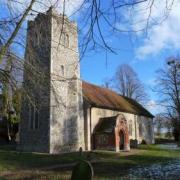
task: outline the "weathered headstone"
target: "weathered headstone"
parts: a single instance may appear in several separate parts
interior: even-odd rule
[[[137,148],[138,146],[138,141],[135,139],[136,140],[130,139],[130,148]]]
[[[75,166],[73,169],[72,173],[71,180],[92,180],[94,172],[93,174],[93,168],[91,164],[90,163],[90,162],[84,160],[80,160]]]
[[[79,160],[78,162],[73,169],[72,173],[71,180],[92,180],[93,174],[93,168],[89,161],[82,160],[83,156],[83,150],[81,146],[79,149]]]

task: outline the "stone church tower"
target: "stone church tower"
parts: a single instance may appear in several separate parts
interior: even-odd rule
[[[77,151],[81,146],[84,150],[84,125],[83,112],[82,83],[80,80],[80,74],[79,59],[78,46],[77,27],[76,23],[69,21],[66,16],[59,15],[53,8],[50,8],[46,14],[39,14],[34,21],[28,21],[27,43],[25,57],[24,86],[24,93],[22,103],[22,120],[20,124],[20,149],[27,151],[33,151],[53,153],[72,151]]]

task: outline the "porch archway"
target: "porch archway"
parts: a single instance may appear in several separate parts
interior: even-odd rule
[[[124,115],[121,114],[117,116],[116,122],[115,133],[115,137],[116,151],[119,152],[117,151],[122,150],[129,151],[130,150],[129,139],[129,135],[128,130],[127,121],[124,116]]]

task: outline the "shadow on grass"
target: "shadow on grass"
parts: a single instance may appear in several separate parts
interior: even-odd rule
[[[146,166],[157,163],[165,164],[170,161],[180,158],[180,151],[160,149],[156,146],[141,146],[139,151],[138,149],[138,154],[129,154],[129,155],[124,152],[117,153],[108,151],[84,152],[82,159],[84,159],[92,161],[93,169],[94,167],[95,177],[102,178],[114,178],[123,176],[128,175],[129,169],[141,166],[141,167]],[[0,145],[0,170],[14,170],[18,172],[19,169],[23,170],[24,169],[31,171],[28,177],[44,177],[44,173],[48,176],[52,177],[52,172],[56,172],[55,174],[61,173],[62,178],[64,174],[65,177],[71,173],[73,167],[62,168],[58,168],[58,167],[42,173],[38,172],[34,174],[33,168],[37,168],[48,167],[55,165],[65,164],[72,163],[76,162],[79,158],[79,152],[56,155],[33,153],[21,153],[10,148],[3,148],[2,149]]]
[[[35,180],[41,179],[48,180],[55,179],[59,180],[57,179],[65,180],[70,179],[71,175],[71,172],[69,171],[65,171],[61,172],[63,171],[58,172],[52,171],[25,171],[23,172],[17,173],[13,175],[12,174],[8,174],[0,176],[0,179],[11,180],[9,179],[17,180],[24,179],[28,180],[37,179]]]
[[[79,152],[61,154],[59,155],[53,155],[47,154],[19,152],[17,151],[13,148],[3,146],[0,146],[0,171],[3,170],[11,170],[20,169],[39,168],[46,167],[55,165],[60,164],[68,163],[72,163],[79,159]]]

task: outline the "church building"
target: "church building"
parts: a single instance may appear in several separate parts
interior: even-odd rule
[[[69,20],[66,16],[60,15],[51,7],[45,14],[40,13],[34,20],[28,22],[27,36],[25,58],[24,81],[23,85],[24,93],[22,99],[22,109],[20,127],[20,141],[19,148],[24,151],[32,151],[49,153],[54,154],[64,152],[78,151],[80,147],[84,150],[93,150],[97,149],[110,150],[118,152],[121,150],[128,150],[136,144],[144,141],[149,144],[154,143],[153,122],[153,115],[138,103],[134,100],[120,95],[113,91],[81,80],[80,77],[80,68],[78,46],[77,24]]]

